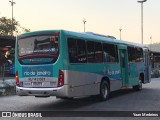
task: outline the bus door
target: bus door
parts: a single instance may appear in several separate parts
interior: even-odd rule
[[[121,72],[122,86],[126,86],[128,82],[128,76],[127,71],[128,73],[128,64],[127,57],[127,53],[126,49],[119,49],[120,65],[121,71]]]
[[[143,48],[144,53],[143,51],[144,55],[144,83],[149,83],[151,78],[151,71],[150,73],[151,69],[150,62],[150,58],[149,53],[150,55],[148,48]]]

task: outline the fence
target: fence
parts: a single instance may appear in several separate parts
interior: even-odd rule
[[[1,64],[3,65],[0,65],[0,76],[1,80],[3,80],[4,82],[5,78],[5,64]]]
[[[10,67],[11,66],[7,66],[7,64],[0,64],[0,96],[9,95],[15,95],[16,93],[16,85],[15,80],[12,74],[12,77],[9,73],[8,75]]]

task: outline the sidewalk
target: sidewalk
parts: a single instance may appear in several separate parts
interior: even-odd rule
[[[8,95],[12,95],[16,94],[16,88],[15,85],[16,87],[16,82],[14,77],[5,77],[5,78],[4,80],[1,76],[0,78],[0,96]]]

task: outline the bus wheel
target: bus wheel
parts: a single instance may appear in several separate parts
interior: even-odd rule
[[[137,91],[142,90],[142,80],[139,80],[139,85],[133,86],[133,89]]]
[[[108,82],[104,80],[104,81],[101,82],[100,87],[100,99],[103,101],[107,100],[109,97],[109,91],[110,93]]]

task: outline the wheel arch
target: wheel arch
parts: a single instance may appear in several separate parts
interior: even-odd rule
[[[102,84],[102,81],[107,81],[107,82],[109,86],[109,91],[110,89],[110,80],[108,76],[104,76],[103,78],[102,76],[101,82]]]

